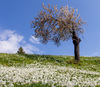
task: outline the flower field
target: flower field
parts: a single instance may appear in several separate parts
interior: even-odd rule
[[[98,57],[92,57],[86,58],[88,57],[82,57],[80,63],[73,62],[71,58],[72,57],[64,56],[40,56],[35,55],[30,57],[30,55],[26,56],[25,55],[11,54],[0,54],[0,87],[100,87],[100,69],[99,62],[100,58]],[[63,59],[60,59],[61,58]]]

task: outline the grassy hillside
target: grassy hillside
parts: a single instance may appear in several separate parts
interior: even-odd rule
[[[5,87],[25,87],[61,87],[63,86],[68,87],[77,87],[81,86],[81,87],[85,86],[90,87],[100,87],[100,57],[83,57],[79,58],[82,60],[79,62],[75,61],[73,56],[62,56],[44,55],[30,55],[26,54],[24,55],[12,54],[0,53],[0,87],[4,86]]]

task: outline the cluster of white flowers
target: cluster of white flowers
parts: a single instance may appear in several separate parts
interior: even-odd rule
[[[0,65],[0,87],[2,87],[3,84],[6,87],[14,87],[13,83],[19,84],[20,82],[21,84],[22,85],[28,83],[29,83],[29,84],[34,82],[35,83],[40,82],[40,81],[44,84],[48,83],[53,85],[51,86],[54,87],[54,84],[56,84],[60,86],[73,87],[77,85],[80,87],[86,86],[90,86],[95,87],[96,85],[100,85],[100,72],[97,72],[82,70],[69,67],[61,66],[51,65],[53,64],[48,63],[45,65],[43,65],[39,63],[35,62],[36,63],[31,64],[21,67],[15,67],[13,66],[9,67]]]

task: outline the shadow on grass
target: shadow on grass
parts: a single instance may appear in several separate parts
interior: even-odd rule
[[[74,59],[70,59],[72,60],[67,60],[66,63],[69,64],[75,64],[81,66],[82,65],[81,61],[78,61]]]

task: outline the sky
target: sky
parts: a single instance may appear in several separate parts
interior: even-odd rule
[[[83,19],[83,21],[86,21],[87,25],[84,25],[85,32],[84,32],[83,36],[84,37],[80,36],[82,41],[80,43],[80,55],[83,56],[100,56],[100,0],[0,0],[0,53],[16,53],[21,45],[22,48],[23,46],[24,51],[29,54],[54,55],[74,55],[74,46],[71,39],[68,41],[61,41],[61,45],[58,47],[52,42],[50,41],[46,44],[44,44],[40,43],[39,38],[35,38],[35,37],[31,35],[34,33],[34,29],[29,27],[31,26],[31,20],[34,20],[34,17],[37,17],[37,13],[41,10],[42,10],[42,3],[44,3],[47,7],[48,3],[52,5],[57,5],[58,9],[62,6],[67,6],[72,7],[76,9],[78,9],[78,11]]]

